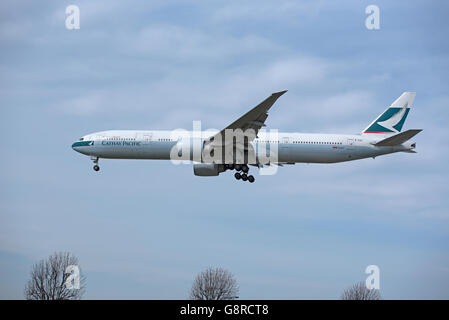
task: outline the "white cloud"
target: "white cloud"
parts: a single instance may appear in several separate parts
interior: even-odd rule
[[[315,1],[275,1],[228,1],[221,7],[214,11],[210,19],[215,22],[226,23],[240,20],[244,20],[270,22],[281,19],[285,23],[292,22],[300,22],[300,19],[317,15],[323,6],[323,1],[319,0]]]
[[[151,25],[145,27],[135,35],[131,35],[128,33],[121,33],[118,41],[121,42],[120,48],[128,55],[137,55],[160,59],[166,62],[172,62],[175,58],[177,66],[183,62],[191,63],[200,60],[204,63],[213,60],[220,64],[221,60],[227,60],[242,55],[254,53],[263,54],[279,52],[280,47],[269,40],[259,36],[253,35],[232,36],[224,34],[218,34],[212,31],[206,31],[198,29],[181,27],[174,25]]]
[[[61,103],[57,107],[63,110],[68,113],[81,116],[90,115],[99,111],[100,110],[104,110],[108,108],[108,104],[105,96],[98,93],[90,93],[74,98],[67,98]]]

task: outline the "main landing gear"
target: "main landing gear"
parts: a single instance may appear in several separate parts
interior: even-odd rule
[[[94,163],[93,169],[95,170],[93,171],[99,171],[100,169],[99,165],[98,164],[99,158],[97,157],[91,157],[91,159]]]
[[[254,176],[250,175],[248,175],[249,169],[248,165],[244,164],[226,164],[225,166],[226,170],[234,170],[234,168],[237,172],[233,175],[237,180],[248,181],[252,184],[255,180]]]

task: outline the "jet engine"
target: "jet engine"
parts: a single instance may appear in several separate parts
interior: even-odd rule
[[[208,163],[197,163],[193,165],[194,173],[197,176],[218,176],[219,174],[220,173],[225,171],[224,165],[222,164]]]

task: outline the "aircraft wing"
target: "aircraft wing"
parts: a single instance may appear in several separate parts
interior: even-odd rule
[[[287,90],[274,93],[252,109],[235,121],[222,130],[213,137],[213,144],[220,144],[221,139],[224,139],[225,135],[225,131],[228,129],[235,130],[240,129],[244,131],[248,129],[252,129],[255,131],[255,135],[253,138],[257,137],[257,134],[261,127],[265,126],[265,121],[268,116],[267,112],[281,95],[288,91]]]

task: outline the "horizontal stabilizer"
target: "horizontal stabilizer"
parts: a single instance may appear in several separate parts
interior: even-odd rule
[[[413,137],[417,134],[423,130],[421,129],[412,129],[408,130],[390,137],[382,140],[376,143],[375,146],[395,146],[400,145]]]

